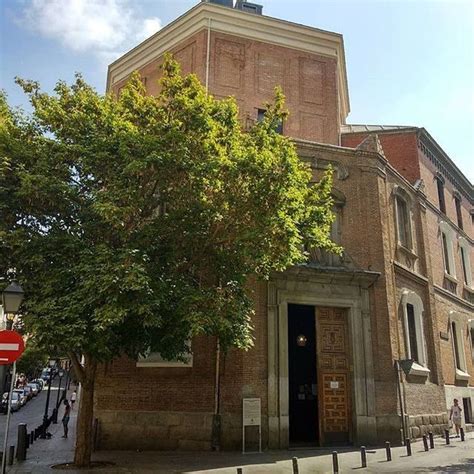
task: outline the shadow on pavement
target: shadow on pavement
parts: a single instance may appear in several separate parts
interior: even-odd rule
[[[470,472],[474,472],[474,458],[470,458],[468,459],[464,459],[462,463],[457,464],[453,464],[445,466],[437,466],[425,467],[421,469],[417,469],[416,472]]]

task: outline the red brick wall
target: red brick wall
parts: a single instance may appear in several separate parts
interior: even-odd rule
[[[234,96],[238,104],[242,120],[257,120],[257,108],[265,108],[265,104],[273,98],[274,87],[280,84],[286,96],[286,105],[290,113],[288,120],[284,125],[284,134],[292,137],[324,143],[338,144],[339,137],[336,60],[301,51],[220,33],[212,32],[211,37],[209,79],[209,91],[218,98]],[[206,74],[206,62],[207,32],[202,31],[173,49],[175,56],[180,63],[184,73],[195,72],[204,85]],[[154,94],[158,93],[159,66],[162,60],[161,56],[139,71],[146,80],[146,86],[149,93]],[[113,85],[113,91],[117,92],[124,85],[124,81]]]
[[[420,176],[420,167],[418,157],[417,135],[414,130],[413,132],[391,133],[381,132],[378,136],[385,154],[385,156],[393,167],[413,185]],[[342,134],[341,141],[342,146],[355,148],[369,135],[366,133],[356,133],[352,134]]]

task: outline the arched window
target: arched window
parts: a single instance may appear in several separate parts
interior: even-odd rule
[[[424,309],[422,300],[414,291],[403,288],[401,302],[404,322],[406,353],[408,359],[412,359],[414,363],[410,372],[411,374],[420,375],[428,375],[429,371],[427,367],[427,360],[425,348],[423,325],[423,313]]]
[[[444,184],[445,180],[442,176],[438,174],[435,178],[437,189],[438,196],[439,208],[442,213],[446,214],[446,206],[445,201]]]
[[[455,370],[455,378],[458,380],[468,380],[470,376],[467,372],[467,367],[464,342],[465,326],[465,320],[462,314],[452,311],[450,312],[449,325],[451,334],[453,355]]]
[[[445,270],[445,273],[453,278],[456,278],[455,264],[454,257],[454,251],[453,249],[455,233],[454,232],[450,225],[443,221],[439,223],[441,241],[441,245]]]
[[[454,199],[458,228],[463,229],[462,207],[462,198],[461,194],[457,191],[454,191]]]
[[[459,241],[459,247],[462,266],[464,282],[466,286],[472,288],[472,270],[470,260],[470,245],[468,241],[464,237],[460,237],[458,243]]]

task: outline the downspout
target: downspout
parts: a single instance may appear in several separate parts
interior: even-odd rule
[[[208,18],[207,39],[206,61],[205,83],[206,94],[207,92],[208,94],[209,84],[209,77],[210,55],[210,47],[211,25],[211,20],[212,19]]]
[[[395,362],[396,376],[396,381],[399,394],[399,398],[401,422],[401,426],[404,439],[402,440],[404,444],[408,431],[407,423],[405,382],[402,374],[400,370],[399,360],[402,353],[402,342],[400,337],[398,319],[398,313],[399,315],[397,300],[397,288],[393,262],[395,261],[391,257],[390,262],[390,277],[394,293],[393,310],[396,317],[396,329],[395,331],[397,340],[398,358]],[[395,251],[396,246],[396,242],[394,242],[394,235],[397,236],[396,223],[394,227],[395,234],[392,233],[389,219],[387,219],[388,229],[388,237],[390,249],[391,252]],[[391,197],[386,177],[384,180],[386,203],[389,208]]]
[[[401,412],[402,420],[403,444],[408,437],[407,432],[406,422],[405,407],[402,398],[402,382],[401,377],[402,377],[400,365],[398,360],[396,360],[394,365],[396,373],[398,390],[400,408]],[[404,387],[403,384],[403,399],[406,399]]]

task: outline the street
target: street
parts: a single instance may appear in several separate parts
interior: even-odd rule
[[[32,398],[29,402],[19,410],[11,413],[8,443],[8,445],[17,445],[17,428],[20,423],[26,423],[28,432],[32,431],[42,423],[45,407],[47,395],[47,385],[37,396]],[[58,381],[54,379],[51,389],[49,408],[49,416],[51,415],[56,403],[58,392]],[[6,414],[0,414],[0,446],[3,446],[6,422],[7,418]],[[59,418],[59,422],[61,419],[61,409],[60,407]],[[64,387],[64,381],[62,382],[61,392]],[[68,393],[68,397],[71,395],[71,389]]]

